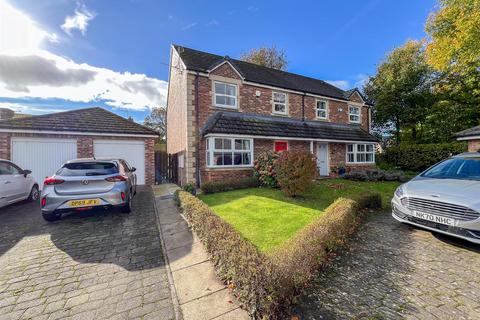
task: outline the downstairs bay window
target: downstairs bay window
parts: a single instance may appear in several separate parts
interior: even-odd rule
[[[253,164],[253,139],[234,138],[212,137],[206,139],[206,161],[207,167],[213,168],[224,167],[251,167]]]
[[[346,144],[346,162],[350,164],[373,164],[375,161],[375,149],[374,144]]]

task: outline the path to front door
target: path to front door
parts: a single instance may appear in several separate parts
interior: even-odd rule
[[[329,174],[328,148],[328,144],[326,143],[317,143],[317,166],[319,169],[320,176],[328,176]]]

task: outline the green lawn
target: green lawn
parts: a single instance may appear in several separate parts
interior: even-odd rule
[[[336,199],[358,193],[365,189],[379,192],[382,196],[383,204],[387,207],[395,189],[400,184],[396,182],[357,182],[340,179],[318,181],[302,199],[294,199],[286,197],[279,189],[261,188],[244,189],[207,195],[199,195],[200,199],[207,203],[217,214],[231,224],[260,249],[267,252],[287,239],[304,226],[323,213],[325,209]]]

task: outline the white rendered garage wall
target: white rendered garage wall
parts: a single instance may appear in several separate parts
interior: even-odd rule
[[[98,158],[102,157],[111,158],[118,158],[126,160],[130,165],[136,168],[137,180],[137,184],[145,184],[145,146],[144,141],[136,140],[100,140],[94,139],[94,156]]]
[[[12,161],[23,169],[27,169],[32,171],[32,175],[42,189],[44,177],[53,175],[60,167],[63,163],[77,157],[77,144],[76,139],[35,138],[19,137],[12,137]]]

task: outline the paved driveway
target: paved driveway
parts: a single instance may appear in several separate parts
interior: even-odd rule
[[[341,252],[333,261],[333,265],[317,278],[312,289],[304,298],[298,311],[304,319],[464,319],[480,319],[480,247],[465,242],[398,223],[387,213],[378,213],[370,215],[350,244],[349,249]]]
[[[46,223],[41,217],[38,204],[33,203],[20,204],[0,209],[0,319],[119,319],[172,319],[174,315],[153,204],[154,199],[150,187],[140,188],[134,200],[133,213],[125,214],[109,211],[68,216],[55,223]]]

